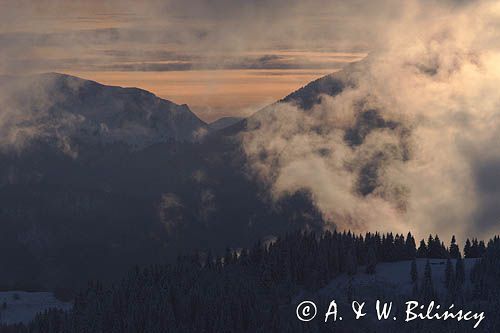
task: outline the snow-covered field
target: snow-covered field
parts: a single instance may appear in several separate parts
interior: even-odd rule
[[[411,267],[411,261],[400,261],[396,262],[382,263],[377,264],[375,274],[371,275],[365,273],[364,267],[358,267],[358,273],[354,275],[352,282],[354,296],[358,295],[360,297],[366,296],[370,298],[379,296],[390,295],[411,295],[413,286],[412,285],[410,273]],[[438,293],[445,293],[445,288],[444,281],[445,277],[446,259],[430,259],[433,283],[434,287]],[[348,283],[349,279],[347,275],[342,275],[333,280],[319,292],[322,294],[336,296],[344,296]],[[470,273],[473,266],[477,259],[464,259],[465,276],[466,280],[464,286],[470,285]],[[419,282],[423,279],[425,266],[427,259],[416,259]],[[452,263],[455,268],[456,261],[453,258]]]
[[[365,267],[358,267],[357,273],[353,276],[351,289],[353,298],[365,301],[373,302],[377,299],[405,299],[412,295],[413,286],[410,275],[411,265],[411,261],[402,261],[382,263],[377,264],[375,274],[371,275],[365,273]],[[329,282],[326,286],[315,292],[300,291],[293,301],[298,302],[311,296],[317,295],[330,299],[345,300],[349,282],[349,275],[343,274]],[[430,259],[433,284],[438,295],[443,296],[447,293],[444,283],[446,263],[446,259]],[[479,259],[464,259],[465,277],[464,289],[470,288],[470,273],[475,263]],[[427,259],[416,259],[419,283],[421,283],[424,273],[425,266]],[[454,268],[457,260],[452,260]]]
[[[0,323],[7,324],[13,324],[21,322],[26,323],[32,320],[36,314],[50,308],[71,309],[71,303],[62,302],[56,299],[51,292],[36,292],[14,291],[8,291],[6,292],[0,292]]]
[[[413,285],[410,274],[412,262],[410,260],[377,264],[375,274],[370,275],[365,273],[365,267],[358,267],[357,273],[350,277],[346,274],[342,274],[329,282],[326,286],[315,291],[302,290],[292,300],[292,304],[299,304],[308,299],[318,305],[318,320],[324,321],[330,302],[334,301],[338,306],[339,314],[349,314],[340,320],[355,321],[351,301],[356,301],[363,304],[366,315],[363,321],[356,322],[360,332],[367,330],[372,332],[374,327],[385,324],[377,318],[376,307],[376,301],[389,304],[396,303],[396,311],[402,310],[397,308],[399,303],[404,307],[405,302],[412,300],[418,301],[413,296]],[[448,293],[445,282],[446,259],[430,259],[433,287],[437,294],[435,301],[437,305],[445,301]],[[464,292],[471,292],[472,284],[470,278],[471,271],[478,259],[464,259],[464,265],[465,275]],[[427,259],[417,259],[418,285],[422,284]],[[456,267],[456,260],[452,260],[452,265]]]
[[[353,276],[352,287],[354,299],[370,301],[387,297],[408,296],[412,294],[412,285],[410,275],[411,261],[398,261],[400,262],[382,263],[377,264],[375,275],[364,274],[364,267],[358,267],[358,273]],[[11,324],[22,322],[26,323],[33,319],[36,314],[50,308],[71,309],[71,303],[62,302],[56,299],[52,293],[48,292],[7,291],[9,292],[0,292],[0,323]],[[350,277],[344,274],[332,280],[327,286],[316,292],[330,299],[345,299]],[[445,274],[446,260],[442,259],[430,259],[434,289],[441,294],[445,293],[444,278]],[[470,272],[477,259],[464,259],[466,282],[465,280],[465,289],[470,285]],[[423,277],[424,269],[427,259],[417,259],[417,269],[420,282]],[[306,293],[300,293],[295,300],[304,299]],[[451,261],[455,266],[455,260]]]

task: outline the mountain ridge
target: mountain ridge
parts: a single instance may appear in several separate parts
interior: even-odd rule
[[[21,130],[34,129],[45,130],[33,138],[30,148],[11,152],[0,149],[0,210],[0,243],[12,249],[12,253],[0,253],[0,263],[12,268],[7,275],[0,277],[0,285],[10,289],[30,286],[52,290],[56,288],[75,288],[97,277],[107,280],[126,272],[131,265],[164,262],[178,254],[196,248],[223,251],[225,247],[237,248],[250,245],[256,240],[284,233],[288,230],[306,228],[313,230],[324,226],[322,218],[308,191],[299,191],[274,202],[259,182],[249,176],[246,156],[237,135],[228,137],[225,133],[247,119],[220,131],[210,132],[199,140],[177,140],[170,138],[148,142],[131,150],[126,140],[101,140],[118,128],[136,130],[128,124],[134,119],[143,125],[151,125],[145,115],[144,107],[153,106],[148,112],[153,115],[160,102],[153,94],[139,89],[118,87],[105,89],[99,84],[52,74],[44,77],[52,81],[53,90],[32,85],[26,90],[35,96],[21,95],[29,122],[16,122]],[[82,134],[81,128],[96,129],[95,123],[108,124],[108,132],[97,131],[95,138],[89,130]],[[207,130],[205,123],[191,116],[197,129]],[[33,111],[28,106],[47,101],[51,102]],[[80,267],[75,263],[83,261],[91,263],[89,267]],[[38,120],[44,127],[32,127]],[[49,138],[55,138],[57,145],[52,144]],[[110,115],[106,107],[113,107]]]
[[[20,77],[10,82],[3,82],[3,114],[7,119],[11,131],[30,133],[32,137],[41,138],[63,137],[67,139],[77,139],[81,141],[123,142],[133,146],[142,147],[169,140],[186,141],[198,141],[208,130],[208,125],[192,112],[186,104],[180,105],[159,97],[145,89],[103,85],[98,82],[60,73],[44,73],[26,77]]]

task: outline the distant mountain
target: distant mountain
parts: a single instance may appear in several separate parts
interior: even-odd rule
[[[128,144],[136,148],[170,140],[183,141],[196,141],[208,131],[207,125],[201,120],[185,105],[179,105],[160,98],[149,92],[141,89],[109,86],[63,74],[49,73],[34,76],[3,79],[0,84],[2,90],[0,104],[2,108],[2,123],[8,122],[10,133],[24,133],[30,137],[22,139],[54,139],[77,140],[83,142],[111,143],[116,142]]]
[[[237,248],[250,245],[257,240],[301,228],[323,228],[322,217],[305,190],[291,194],[275,202],[269,199],[267,189],[248,175],[248,165],[237,134],[247,128],[247,120],[220,120],[220,124],[236,123],[215,131],[192,113],[187,106],[174,104],[141,89],[112,87],[62,74],[44,74],[20,80],[0,82],[0,102],[5,106],[0,111],[0,243],[6,251],[0,251],[0,266],[9,268],[0,277],[0,289],[47,289],[80,287],[90,279],[108,280],[126,272],[132,265],[163,262],[183,252],[210,248],[220,252],[226,247]],[[319,100],[319,94],[338,94],[347,84],[340,72],[313,82],[282,100],[310,106]],[[8,142],[17,149],[3,149]],[[272,112],[272,105],[259,112]]]
[[[256,240],[307,225],[321,225],[321,217],[306,193],[293,194],[277,203],[272,203],[260,185],[248,176],[246,162],[238,137],[228,137],[217,132],[202,137],[209,127],[184,106],[179,106],[140,89],[112,87],[62,74],[45,74],[24,79],[1,83],[0,154],[0,266],[9,268],[0,278],[0,289],[48,289],[80,287],[90,279],[108,280],[126,272],[132,265],[164,262],[182,252],[210,248],[216,251],[250,245]],[[198,132],[203,139],[197,140]]]
[[[245,118],[239,117],[223,117],[214,121],[209,124],[209,127],[211,131],[217,131],[226,128],[226,127],[231,126],[244,119]]]
[[[341,71],[341,72],[330,74],[313,81],[301,88],[272,104],[265,107],[249,117],[224,128],[219,131],[221,135],[231,136],[248,129],[250,123],[254,126],[258,125],[258,118],[264,113],[273,112],[277,104],[282,103],[293,103],[307,111],[316,104],[320,103],[321,99],[321,95],[327,95],[334,96],[342,92],[344,88],[352,84],[352,83],[345,71]]]
[[[296,105],[306,111],[310,110],[313,106],[320,103],[322,95],[336,96],[349,87],[355,86],[360,76],[366,68],[368,60],[364,60],[350,64],[340,71],[321,77],[307,84],[274,103],[269,105],[254,113],[253,115],[225,128],[220,131],[220,135],[232,136],[242,131],[249,130],[249,123],[253,127],[258,126],[258,119],[265,113],[274,112],[276,105],[282,103],[291,103]]]

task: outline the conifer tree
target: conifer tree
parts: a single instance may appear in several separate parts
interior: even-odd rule
[[[346,260],[345,266],[346,264],[346,270],[347,274],[352,275],[354,275],[355,274],[357,270],[356,259],[351,246],[349,246],[349,247],[347,250],[346,257],[345,262]]]
[[[351,276],[349,276],[347,288],[346,293],[346,295],[348,302],[352,302],[353,300],[354,295],[353,284],[353,277]]]
[[[419,248],[418,249],[416,255],[417,258],[427,258],[428,256],[428,250],[424,240],[422,239],[420,242]]]
[[[463,259],[459,256],[456,262],[455,273],[457,288],[461,288],[462,287],[464,282],[465,282],[465,269]]]
[[[365,238],[349,233],[326,233],[318,235],[311,233],[297,232],[278,239],[269,246],[256,245],[252,250],[242,250],[238,256],[234,251],[227,251],[223,258],[209,254],[204,261],[196,256],[183,256],[170,264],[133,270],[120,282],[106,290],[101,283],[93,282],[75,298],[73,309],[69,312],[58,310],[49,310],[37,316],[31,324],[16,327],[0,325],[0,333],[25,333],[136,332],[226,332],[303,331],[295,317],[290,321],[285,313],[295,313],[288,308],[299,290],[318,290],[340,273],[348,273],[348,279],[342,291],[350,301],[355,298],[354,275],[356,265],[367,265],[371,262],[406,259],[408,255],[406,243],[402,235],[380,234],[367,234]],[[496,237],[487,246],[474,238],[472,242],[477,250],[470,255],[484,255],[483,260],[478,260],[472,271],[473,289],[464,287],[465,274],[464,261],[459,253],[455,268],[453,259],[447,260],[444,279],[447,286],[445,303],[462,304],[466,298],[469,309],[483,309],[490,311],[488,325],[483,327],[488,332],[499,332],[500,320],[495,315],[500,307],[500,237]],[[429,260],[426,263],[423,278],[419,279],[417,269],[417,259],[412,259],[410,272],[413,296],[423,302],[438,301]],[[457,331],[457,326],[448,321],[439,327],[427,320],[429,331]],[[437,250],[444,248],[438,237],[431,237]]]
[[[454,235],[453,234],[451,241],[449,250],[450,256],[452,259],[456,259],[459,257],[460,253],[458,245],[456,243],[456,239]]]
[[[375,274],[377,260],[373,246],[370,244],[368,249],[367,258],[366,273],[369,274]]]
[[[416,259],[413,259],[411,264],[411,268],[410,273],[412,283],[417,283],[418,279],[418,275]]]
[[[485,254],[486,250],[486,247],[484,241],[481,240],[479,243],[478,248],[477,258],[478,257],[480,258],[481,257]]]
[[[446,263],[445,274],[445,285],[448,290],[450,287],[450,285],[453,279],[455,274],[451,260],[448,258]]]
[[[409,231],[405,242],[405,247],[406,251],[407,259],[414,259],[416,256],[416,252],[417,252],[415,240],[411,233]]]
[[[430,264],[429,260],[427,260],[424,271],[424,276],[420,292],[421,294],[421,298],[423,302],[428,303],[433,300],[435,300],[436,293],[435,292],[433,283],[432,278],[432,273]]]
[[[464,258],[471,258],[471,243],[468,237],[464,246]]]

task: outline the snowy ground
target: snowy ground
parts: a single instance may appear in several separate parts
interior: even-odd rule
[[[356,325],[359,332],[370,331],[384,331],[384,327],[388,322],[378,319],[376,309],[376,301],[380,300],[381,304],[395,304],[390,313],[394,320],[404,320],[404,303],[414,299],[413,295],[413,286],[410,275],[411,267],[411,261],[398,261],[400,262],[382,263],[377,264],[375,274],[371,275],[365,273],[365,267],[358,267],[358,272],[352,277],[351,288],[349,288],[349,276],[343,274],[332,280],[324,287],[315,291],[301,290],[292,301],[292,305],[299,304],[306,300],[313,301],[317,306],[317,315],[314,319],[321,325],[329,325],[334,331],[336,327],[340,328],[344,325]],[[433,285],[438,297],[434,300],[438,305],[446,300],[447,292],[444,281],[445,277],[446,260],[438,259],[430,259]],[[464,290],[469,293],[471,289],[470,272],[478,259],[464,259],[465,277]],[[337,323],[331,319],[328,323],[324,323],[331,301],[335,301],[340,319]],[[352,305],[351,300],[363,305],[363,311],[366,315],[360,320],[356,320]],[[420,285],[423,279],[424,271],[427,259],[417,259],[417,269]],[[454,267],[457,260],[452,260]],[[352,297],[349,301],[348,294]]]
[[[71,303],[62,302],[58,300],[49,292],[36,292],[14,291],[8,291],[6,292],[0,292],[0,323],[7,324],[12,324],[21,322],[26,323],[32,320],[36,314],[50,308],[71,309]]]
[[[369,303],[373,303],[378,299],[386,301],[401,300],[408,300],[411,298],[413,286],[410,278],[411,261],[397,261],[399,262],[382,263],[378,263],[376,267],[376,273],[372,275],[366,274],[364,267],[358,267],[357,274],[354,275],[352,281],[352,296],[354,300],[365,301]],[[330,300],[334,299],[341,303],[347,304],[347,291],[349,282],[349,278],[345,273],[332,280],[326,286],[315,292],[309,292],[305,291],[299,292],[293,301],[297,303],[305,299],[314,298],[317,296]],[[446,259],[430,259],[433,285],[441,299],[446,295],[446,290],[444,282],[446,263]],[[465,279],[464,288],[466,289],[471,286],[470,277],[470,273],[473,266],[477,259],[464,259],[465,275]],[[427,259],[417,259],[417,269],[420,283],[423,278],[425,266]],[[455,267],[456,260],[452,260],[453,266]]]
[[[377,264],[376,269],[376,273],[372,275],[365,274],[364,267],[358,268],[358,272],[354,277],[352,282],[353,288],[353,294],[362,297],[366,295],[367,297],[390,295],[401,295],[407,296],[412,294],[412,286],[410,274],[411,266],[411,261],[397,261],[399,262],[381,263]],[[445,286],[444,284],[446,261],[445,259],[430,259],[433,282],[434,287],[439,294],[445,292]],[[344,295],[348,284],[348,279],[347,275],[342,275],[333,280],[319,292],[323,294],[334,296],[341,294]],[[464,262],[466,282],[465,280],[465,288],[470,284],[470,272],[477,259],[465,259]],[[417,259],[417,269],[420,282],[423,277],[424,270],[427,259]],[[452,260],[453,267],[457,260]]]
[[[354,299],[370,301],[377,299],[400,297],[406,297],[412,294],[412,285],[410,275],[411,261],[400,261],[389,263],[380,263],[376,265],[376,274],[370,275],[364,273],[364,267],[358,267],[358,273],[354,275],[352,282],[353,295]],[[72,304],[59,301],[49,292],[37,292],[9,291],[0,293],[0,323],[9,324],[22,322],[26,323],[32,320],[36,314],[50,308],[70,309]],[[349,278],[344,274],[334,279],[326,286],[316,293],[325,296],[329,299],[345,299]],[[444,273],[446,265],[446,260],[438,259],[430,259],[434,288],[441,294],[445,293],[444,280]],[[470,285],[470,272],[477,259],[464,259],[465,264],[466,288]],[[417,259],[417,268],[420,281],[423,276],[426,259]],[[306,293],[300,293],[295,300],[306,299]],[[452,261],[455,266],[455,260]]]

